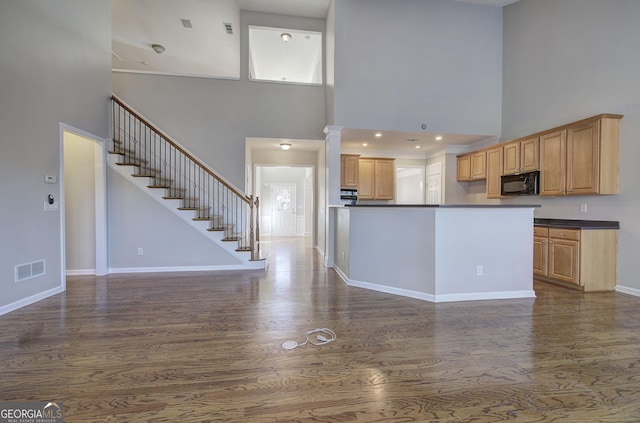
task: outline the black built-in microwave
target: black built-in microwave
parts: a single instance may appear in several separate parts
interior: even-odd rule
[[[501,176],[501,195],[507,196],[522,195],[535,195],[539,194],[539,185],[540,171],[533,171],[535,172],[530,172],[513,175],[505,175]]]

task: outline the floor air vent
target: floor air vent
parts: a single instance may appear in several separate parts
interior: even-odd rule
[[[29,279],[37,277],[45,274],[45,260],[44,259],[29,263],[17,265],[15,267],[15,282],[20,282]]]

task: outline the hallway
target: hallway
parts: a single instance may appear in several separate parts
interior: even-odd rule
[[[0,317],[0,400],[55,400],[64,403],[66,422],[348,422],[423,422],[568,421],[633,422],[640,413],[639,299],[616,292],[586,295],[544,284],[536,284],[536,300],[479,301],[436,304],[346,286],[332,270],[326,268],[306,237],[264,239],[270,255],[267,271],[166,273],[68,277],[66,292]],[[282,349],[283,340],[304,341],[305,331],[320,327],[332,328],[338,340],[320,347],[309,345],[289,351]]]

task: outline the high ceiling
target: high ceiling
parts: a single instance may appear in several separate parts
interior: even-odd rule
[[[114,71],[166,74],[198,77],[240,79],[240,10],[324,19],[331,0],[112,0],[112,64]],[[441,149],[443,145],[465,145],[479,140],[483,137],[422,133],[416,134],[409,133],[387,132],[381,137],[374,137],[375,131],[354,130],[344,129],[342,149],[361,151],[363,142],[370,144],[366,147],[372,151],[398,151],[409,155],[423,156],[436,149]],[[513,3],[519,0],[454,0],[469,3],[500,7]],[[154,43],[165,48],[159,55],[152,47]],[[437,135],[444,135],[444,140],[434,141]],[[257,144],[260,145],[274,144],[277,149],[279,142]]]

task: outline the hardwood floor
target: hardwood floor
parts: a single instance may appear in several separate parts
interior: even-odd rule
[[[64,402],[65,422],[624,422],[640,422],[640,298],[616,293],[583,294],[541,283],[535,285],[537,299],[465,302],[436,304],[346,286],[333,271],[324,268],[317,254],[302,239],[273,239],[264,246],[272,252],[267,272],[179,273],[69,277],[67,292],[0,317],[0,401],[53,400]],[[308,345],[287,352],[280,346],[284,340],[304,341],[304,331],[326,326],[336,331],[338,340],[322,347]]]

